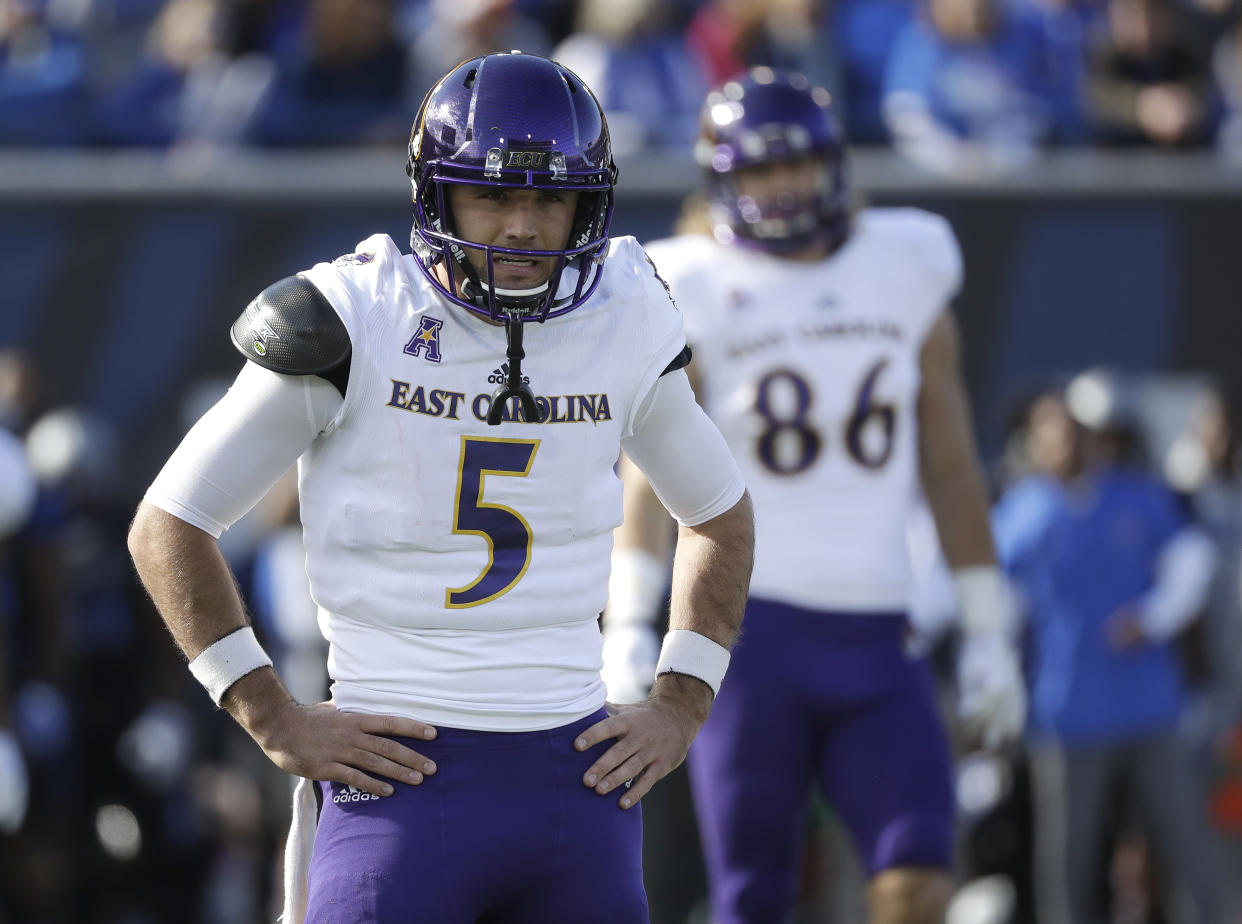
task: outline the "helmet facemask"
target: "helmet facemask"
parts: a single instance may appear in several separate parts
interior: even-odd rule
[[[448,286],[437,285],[450,300],[493,321],[515,320],[540,322],[570,312],[585,302],[599,283],[612,215],[612,185],[616,176],[615,166],[604,172],[606,180],[597,177],[542,176],[530,170],[484,173],[436,161],[421,162],[413,156],[410,165],[415,220],[411,235],[411,249],[427,271],[442,263],[449,278]],[[565,244],[558,250],[527,250],[467,240],[456,233],[446,188],[452,184],[575,192],[579,193],[575,216]],[[529,291],[497,288],[494,282],[496,256],[556,260],[546,282]],[[468,257],[467,248],[483,254],[484,273],[480,273]],[[572,290],[561,292],[567,268],[574,278]],[[548,157],[555,162],[555,151]]]
[[[845,236],[848,208],[845,199],[845,184],[841,176],[844,168],[836,152],[824,151],[811,154],[817,164],[815,188],[802,194],[783,191],[771,196],[757,196],[741,192],[736,171],[710,175],[711,201],[709,211],[714,234],[723,243],[745,242],[777,255],[794,252],[821,242],[836,243]],[[755,161],[753,166],[760,166],[786,159],[777,157],[772,159]]]

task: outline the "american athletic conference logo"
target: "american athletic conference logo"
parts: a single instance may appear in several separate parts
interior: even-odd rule
[[[443,323],[440,319],[425,315],[420,318],[420,324],[418,329],[403,349],[403,353],[414,356],[419,356],[421,352],[425,351],[424,355],[427,360],[434,363],[439,363],[441,359],[439,336]]]
[[[382,797],[358,789],[352,785],[347,784],[339,791],[335,792],[332,799],[333,803],[353,803],[374,800],[378,800]]]

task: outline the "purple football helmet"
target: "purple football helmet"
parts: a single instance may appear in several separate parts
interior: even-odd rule
[[[452,302],[494,320],[541,321],[567,313],[582,305],[598,285],[606,251],[616,175],[607,127],[601,107],[586,85],[566,67],[543,57],[515,52],[491,54],[463,62],[438,82],[425,96],[411,134],[406,170],[412,182],[414,211],[411,245],[423,274]],[[446,184],[491,185],[520,189],[553,189],[579,192],[578,206],[569,238],[561,250],[545,251],[514,249],[463,240],[456,233],[446,191]],[[547,284],[531,290],[507,290],[494,287],[494,259],[501,255],[557,259]],[[461,249],[467,246],[485,252],[486,276],[481,279]],[[442,261],[448,271],[449,285],[442,283],[433,270]],[[559,294],[565,270],[571,271],[565,282],[570,294]],[[458,279],[466,298],[456,292]]]
[[[775,254],[790,253],[817,242],[841,242],[849,231],[849,205],[844,162],[845,136],[828,91],[812,85],[804,75],[757,67],[710,91],[701,110],[699,138],[695,150],[696,160],[708,175],[710,218],[715,236],[724,243],[745,243]],[[809,197],[780,196],[776,201],[761,202],[738,192],[734,174],[738,169],[810,156],[819,157],[824,167],[817,194]]]

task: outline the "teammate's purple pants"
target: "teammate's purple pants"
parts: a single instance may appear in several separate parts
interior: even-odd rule
[[[849,829],[869,876],[894,866],[949,867],[952,861],[953,807],[949,750],[927,665],[905,655],[906,618],[900,614],[849,614],[818,612],[751,599],[731,663],[709,719],[691,749],[689,767],[716,924],[776,924],[787,919],[796,899],[796,872],[810,787],[815,782]]]
[[[437,772],[418,787],[394,782],[394,796],[358,800],[343,784],[320,782],[321,810],[310,868],[307,924],[538,924],[593,922],[597,924],[637,924],[649,920],[641,866],[642,810],[620,810],[616,792],[600,797],[581,783],[588,766],[613,743],[609,740],[584,753],[572,748],[576,735],[606,715],[602,712],[553,730],[521,733],[494,733],[441,728],[435,741],[398,740],[437,762]]]

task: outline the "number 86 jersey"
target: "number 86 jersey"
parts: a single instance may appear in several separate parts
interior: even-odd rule
[[[811,262],[792,261],[694,234],[656,242],[645,248],[670,285],[694,352],[700,400],[726,437],[742,470],[756,510],[756,556],[751,595],[814,609],[903,612],[909,604],[910,574],[905,535],[908,510],[918,490],[917,408],[920,349],[932,325],[961,285],[961,260],[956,241],[945,219],[916,209],[866,209],[857,214],[850,237],[832,257]]]

